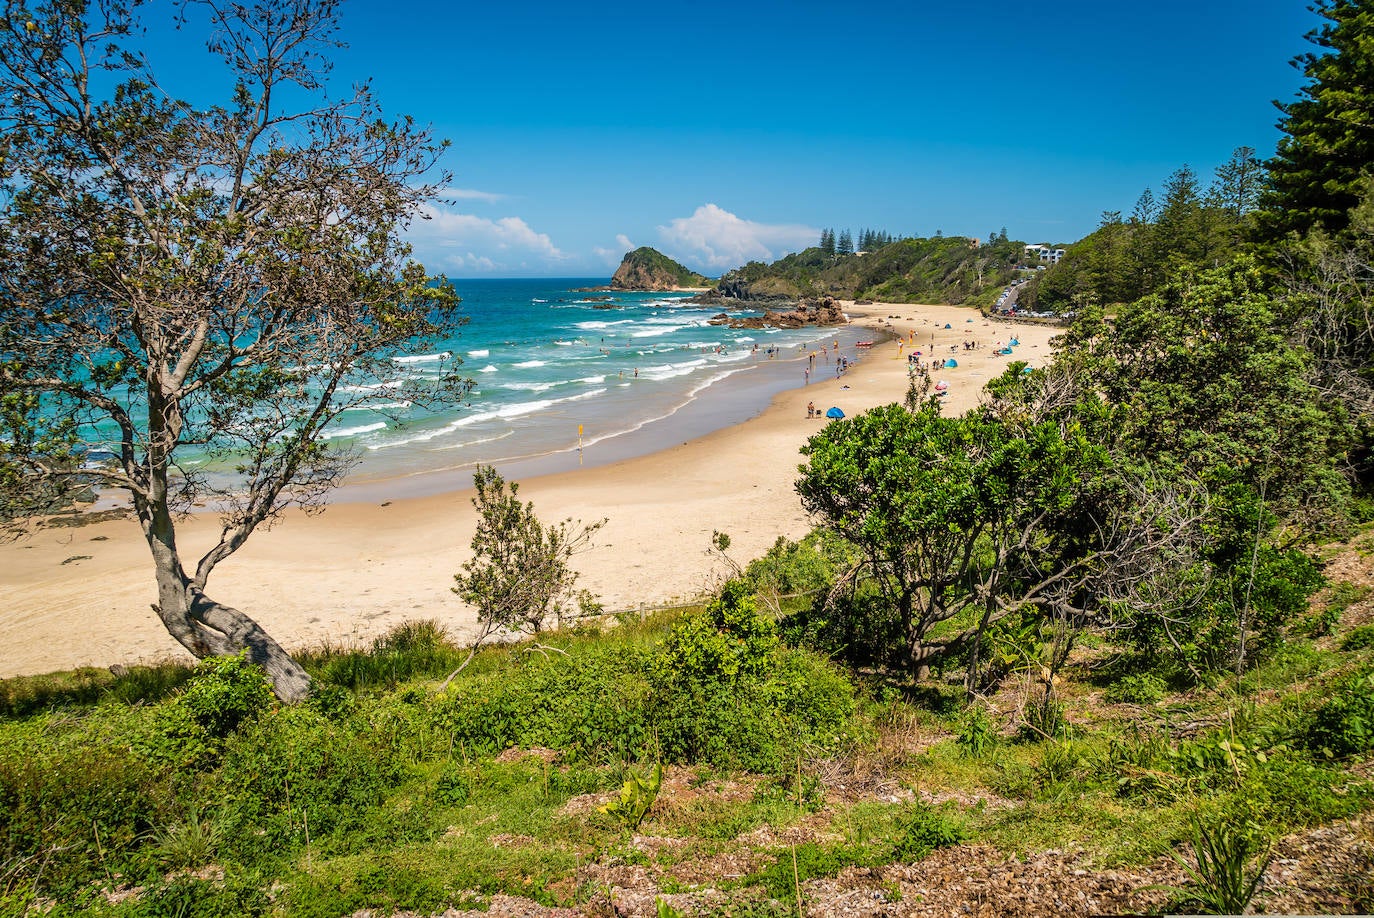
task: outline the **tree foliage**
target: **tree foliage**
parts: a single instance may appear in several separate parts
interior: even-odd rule
[[[850,540],[862,554],[861,572],[884,595],[902,628],[906,662],[920,679],[938,652],[927,640],[933,626],[968,612],[983,626],[1026,605],[1047,601],[1050,592],[1066,578],[1063,565],[1045,565],[1046,549],[1067,537],[1078,496],[1100,455],[1075,427],[1049,422],[1020,425],[979,410],[955,419],[941,416],[936,405],[928,403],[914,412],[893,404],[829,425],[802,449],[808,460],[796,485],[804,507],[828,528]],[[1060,560],[1072,565],[1074,552],[1059,551]]]
[[[206,596],[207,580],[217,565],[290,504],[317,509],[353,459],[325,442],[329,425],[345,410],[399,401],[449,403],[467,391],[451,361],[425,378],[405,374],[391,358],[451,333],[461,321],[452,288],[432,282],[397,234],[446,179],[425,181],[442,148],[408,119],[385,121],[365,85],[339,99],[325,97],[323,81],[335,30],[335,2],[270,0],[253,6],[190,4],[186,13],[210,18],[209,50],[226,64],[235,88],[226,103],[203,107],[168,96],[147,65],[132,5],[11,1],[0,27],[0,273],[6,305],[0,320],[0,485],[9,514],[41,511],[85,481],[127,493],[153,556],[160,617],[176,640],[199,657],[248,651],[251,661],[267,666],[279,695],[292,700],[303,696],[309,679],[249,617]],[[192,565],[182,562],[175,518],[200,503],[222,510],[221,538]],[[80,463],[104,450],[110,461]]]
[[[1280,139],[1275,157],[1268,162],[1268,185],[1260,234],[1272,242],[1295,232],[1300,236],[1317,227],[1338,235],[1348,228],[1350,211],[1360,202],[1360,179],[1368,174],[1374,159],[1374,10],[1366,0],[1319,0],[1312,9],[1327,21],[1306,36],[1319,50],[1300,55],[1292,62],[1308,79],[1294,102],[1275,103],[1284,116],[1277,126],[1287,135]]]
[[[535,514],[532,501],[522,504],[518,498],[519,483],[507,484],[493,467],[478,466],[474,481],[476,492],[472,502],[478,513],[478,525],[472,540],[473,557],[464,563],[452,591],[475,608],[482,627],[477,644],[497,632],[538,634],[550,618],[557,619],[568,611],[578,574],[568,564],[574,555],[588,546],[594,533],[606,523],[605,519],[585,525],[568,520],[546,526]]]

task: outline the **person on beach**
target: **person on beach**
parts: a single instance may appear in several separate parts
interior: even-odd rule
[[[804,369],[804,383],[809,386],[810,367]]]
[[[813,400],[812,402],[808,402],[807,411],[807,418],[814,418],[816,411]]]

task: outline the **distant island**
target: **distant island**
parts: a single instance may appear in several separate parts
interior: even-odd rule
[[[627,253],[612,278],[610,285],[611,290],[668,291],[685,288],[710,288],[713,282],[701,274],[694,272],[651,247],[644,246]]]

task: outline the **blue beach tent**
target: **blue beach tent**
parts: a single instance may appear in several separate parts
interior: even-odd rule
[[[1019,345],[1019,341],[1017,338],[1013,338],[1009,341],[1009,345],[1014,346]]]
[[[956,359],[950,358],[945,361],[945,366],[946,368],[959,366]]]
[[[952,329],[952,325],[949,323],[945,323],[947,324],[943,327],[946,329]]]
[[[839,407],[832,407],[827,410],[826,415],[827,418],[837,419],[841,419],[845,417],[844,413]]]

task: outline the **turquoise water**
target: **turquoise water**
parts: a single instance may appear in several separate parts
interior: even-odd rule
[[[576,292],[606,282],[602,279],[454,280],[469,322],[458,335],[429,352],[397,356],[398,373],[421,373],[445,354],[461,358],[460,372],[475,382],[467,405],[437,414],[401,410],[345,412],[329,435],[360,450],[363,459],[353,481],[468,469],[477,462],[506,466],[544,459],[532,471],[548,471],[644,453],[745,419],[761,410],[776,391],[805,384],[806,354],[838,339],[851,360],[856,332],[847,329],[735,330],[707,323],[721,309],[687,303],[688,294]],[[814,379],[834,369],[818,359]]]
[[[342,397],[358,403],[340,413],[323,434],[331,443],[360,457],[339,499],[369,499],[377,493],[436,493],[468,486],[476,463],[496,465],[512,479],[646,454],[747,419],[762,410],[776,392],[806,384],[807,354],[827,348],[812,370],[812,381],[833,372],[836,342],[851,361],[863,353],[852,346],[859,329],[739,330],[708,324],[722,309],[688,303],[689,294],[580,292],[604,283],[604,279],[454,280],[468,322],[454,336],[421,351],[395,354],[382,378],[343,387]],[[404,400],[406,383],[423,383],[448,370],[456,359],[458,373],[473,382],[465,403],[434,410]],[[239,459],[231,449],[207,452],[190,446],[181,449],[179,463],[218,485],[232,489]],[[117,432],[105,421],[87,429],[91,462],[109,461]],[[117,397],[137,403],[135,390],[122,390]],[[760,313],[737,310],[739,317]]]

